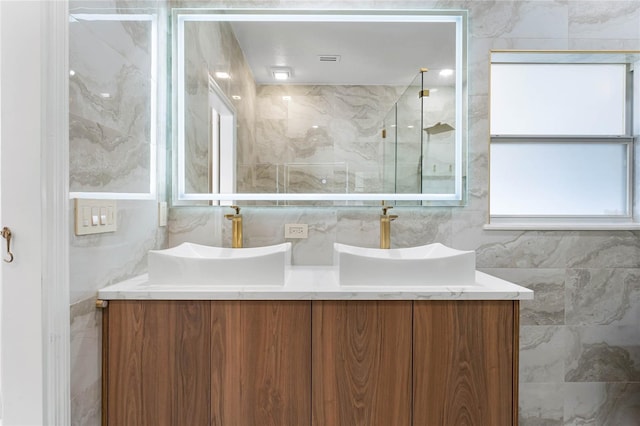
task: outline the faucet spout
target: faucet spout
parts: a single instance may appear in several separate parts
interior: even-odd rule
[[[232,221],[232,248],[243,248],[243,233],[242,216],[240,213],[240,207],[234,205],[230,207],[235,210],[235,214],[226,214],[225,218]]]
[[[394,208],[391,206],[383,206],[382,208],[383,212],[380,216],[380,249],[389,249],[391,246],[391,222],[397,218],[397,215],[388,215],[387,213],[389,209]]]

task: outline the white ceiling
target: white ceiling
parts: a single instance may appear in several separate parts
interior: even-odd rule
[[[294,70],[290,84],[371,85],[408,85],[416,76],[422,67],[430,70],[426,75],[428,86],[453,84],[454,77],[442,78],[438,73],[441,68],[455,69],[455,23],[377,22],[233,22],[231,24],[257,83],[262,84],[279,84],[272,76],[271,67],[286,66]],[[340,55],[340,61],[335,63],[319,62],[319,55]]]

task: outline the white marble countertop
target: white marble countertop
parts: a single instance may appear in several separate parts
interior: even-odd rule
[[[106,300],[282,300],[526,300],[533,299],[533,291],[490,275],[476,271],[476,284],[456,286],[439,286],[435,285],[425,286],[339,286],[336,268],[329,266],[293,266],[284,286],[268,286],[264,285],[244,286],[192,285],[179,284],[171,285],[155,285],[149,282],[146,274],[104,288],[98,291],[98,298]]]

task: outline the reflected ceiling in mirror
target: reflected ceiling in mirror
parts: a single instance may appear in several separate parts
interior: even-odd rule
[[[466,11],[321,11],[173,9],[173,130],[173,191],[175,204],[227,204],[232,201],[259,204],[302,204],[329,205],[378,203],[384,199],[427,205],[458,205],[463,204],[466,169]],[[429,128],[447,129],[433,133]]]

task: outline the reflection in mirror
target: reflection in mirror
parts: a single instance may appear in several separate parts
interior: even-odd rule
[[[174,203],[198,201],[207,204],[229,204],[233,201],[257,204],[314,204],[345,205],[379,204],[380,200],[396,200],[418,205],[461,205],[464,195],[466,128],[465,100],[465,12],[435,13],[318,12],[173,10],[174,106]]]
[[[83,198],[156,199],[156,140],[158,105],[157,15],[153,13],[112,13],[72,9],[69,16],[69,90],[70,198]]]
[[[384,144],[383,182],[385,191],[398,194],[409,193],[431,194],[431,196],[454,193],[457,189],[454,177],[455,151],[454,127],[446,122],[439,121],[434,124],[431,117],[436,114],[443,119],[455,123],[453,101],[455,97],[451,89],[445,86],[429,89],[425,85],[428,69],[422,69],[384,118],[382,135]]]

